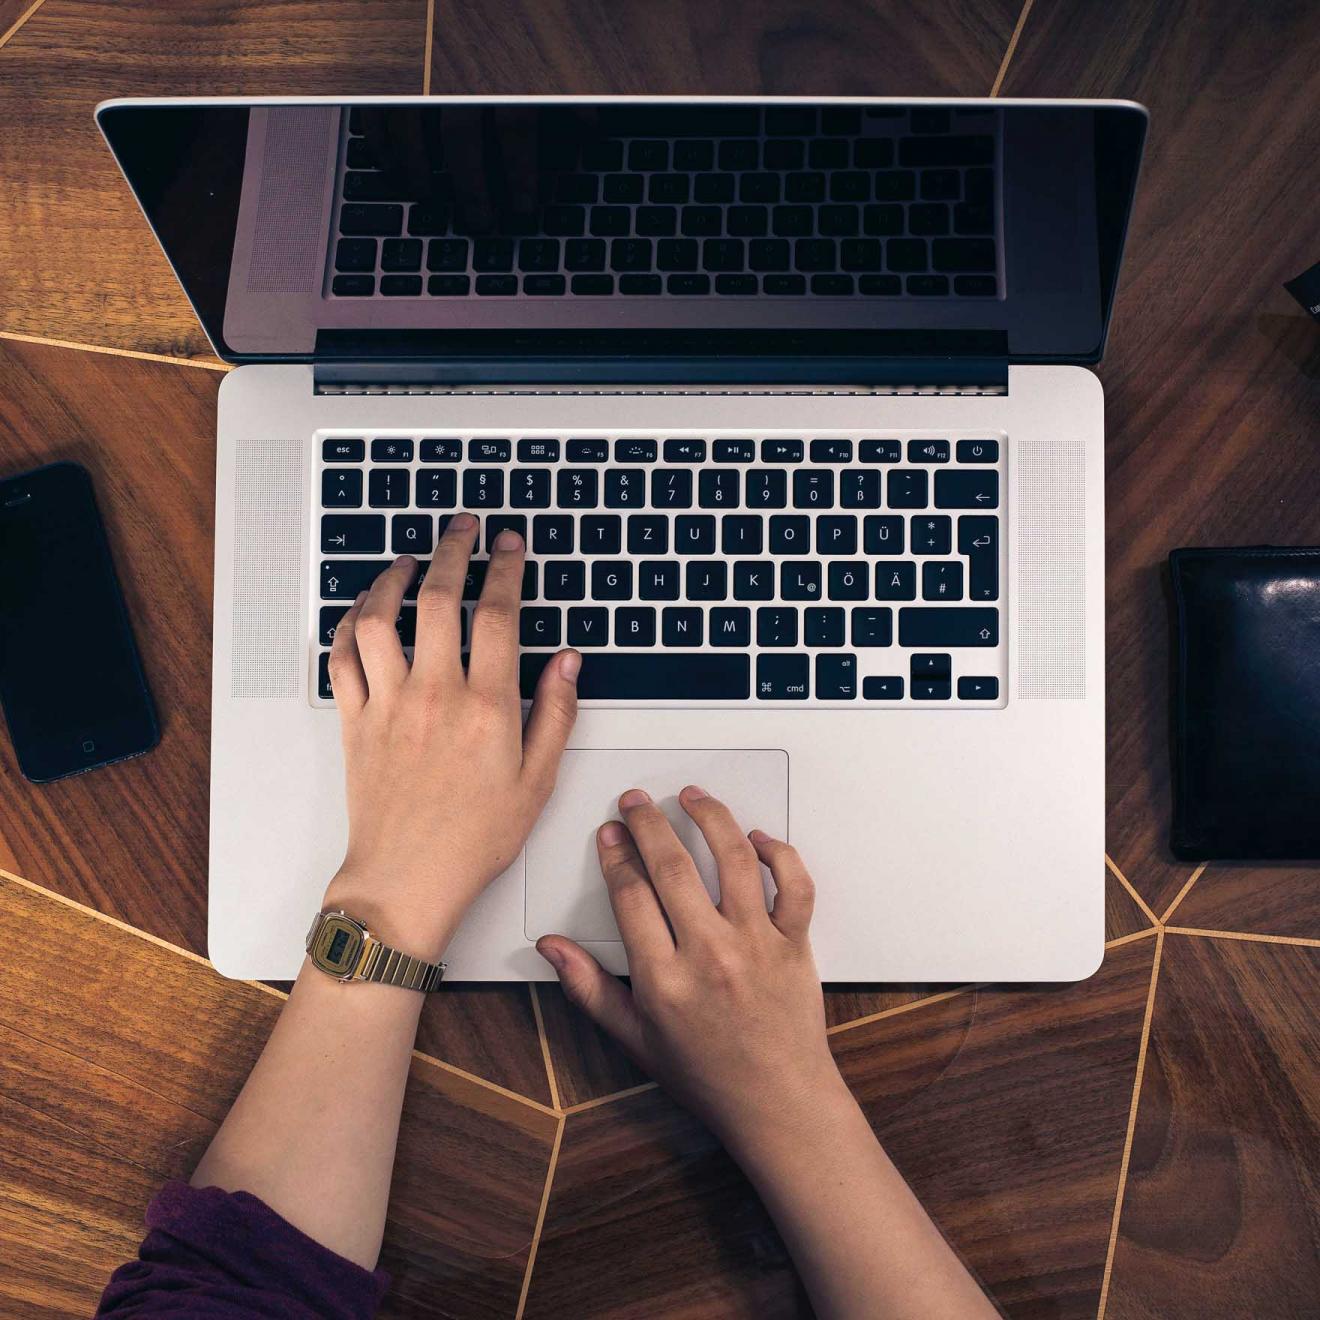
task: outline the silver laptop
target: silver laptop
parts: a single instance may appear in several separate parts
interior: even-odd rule
[[[1103,396],[1092,371],[1105,339],[1146,125],[1140,106],[1109,102],[675,99],[397,98],[386,100],[118,100],[99,106],[97,119],[218,354],[235,366],[219,390],[208,950],[218,969],[235,978],[291,978],[298,969],[307,922],[343,852],[342,763],[326,654],[343,610],[397,552],[426,558],[449,515],[470,509],[483,523],[468,593],[476,597],[490,540],[511,525],[529,540],[519,659],[525,696],[557,646],[582,649],[581,713],[554,798],[518,860],[483,896],[446,955],[453,980],[547,979],[533,942],[548,931],[574,936],[617,972],[627,964],[596,867],[593,834],[624,788],[640,784],[667,805],[714,887],[709,861],[673,799],[694,781],[727,799],[742,822],[794,841],[818,881],[815,953],[826,981],[1076,980],[1096,970],[1103,952],[1104,662]],[[397,629],[411,646],[415,605],[405,602]]]

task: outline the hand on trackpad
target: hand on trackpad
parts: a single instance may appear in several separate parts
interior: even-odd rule
[[[581,942],[620,941],[597,859],[595,832],[605,820],[617,819],[617,797],[631,786],[644,788],[668,816],[682,842],[689,849],[712,896],[718,898],[718,884],[713,861],[696,826],[676,801],[680,788],[697,783],[725,802],[746,831],[758,827],[777,838],[788,838],[788,755],[782,750],[568,750],[563,756],[555,795],[526,844],[526,900],[525,933],[529,941],[554,932]]]

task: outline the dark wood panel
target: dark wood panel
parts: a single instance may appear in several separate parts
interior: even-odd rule
[[[868,4],[858,0],[772,0],[754,7],[731,0],[687,0],[663,6],[641,0],[458,0],[437,14],[432,63],[432,93],[541,93],[889,95],[985,95],[992,85],[1020,10],[1017,0],[996,0],[973,7],[942,0],[915,8],[888,0]]]
[[[1312,939],[1320,939],[1320,869],[1315,867],[1264,863],[1253,865],[1214,863],[1208,866],[1169,918],[1173,925]]]
[[[1320,949],[1171,935],[1165,944],[1107,1308],[1107,1320],[1165,1320],[1187,1316],[1256,1316],[1292,1320],[1314,1317],[1320,1292],[1320,1062],[1314,1006],[1320,998]]]
[[[94,125],[91,114],[98,100],[121,95],[418,93],[424,70],[426,0],[309,0],[294,8],[268,0],[174,0],[166,5],[134,0],[48,0],[0,52],[0,174],[7,182],[0,199],[0,330],[184,356],[211,356],[205,339]]]
[[[1109,585],[1109,853],[1158,912],[1163,912],[1191,870],[1168,852],[1168,623],[1160,566],[1171,547],[1191,544],[1316,543],[1320,478],[1313,447],[1320,339],[1279,284],[1317,259],[1315,218],[1306,202],[1313,163],[1320,153],[1320,9],[1291,0],[1227,0],[1221,3],[1065,0],[1033,11],[1002,89],[1006,96],[1126,96],[1146,102],[1152,114],[1148,154],[1108,353],[1100,372],[1107,393]]]
[[[1110,951],[1102,970],[1088,982],[1052,992],[970,992],[838,1034],[832,1040],[841,1067],[882,1140],[943,1228],[1011,1316],[1094,1317],[1101,1282],[1155,942],[1143,940]],[[679,1316],[692,1320],[739,1315],[782,1317],[808,1314],[782,1245],[748,1185],[707,1132],[656,1091],[569,1115],[529,1297],[528,1320]]]
[[[165,1178],[187,1176],[249,1071],[280,1008],[281,997],[253,985],[225,981],[200,961],[172,951],[11,879],[0,877],[0,939],[26,954],[0,964],[0,1147],[6,1151],[5,1194],[0,1200],[0,1238],[7,1267],[0,1278],[0,1310],[7,1314],[87,1315],[112,1268],[135,1254],[145,1203]],[[386,1314],[508,1317],[516,1307],[558,1119],[428,1062],[416,1061],[409,1087],[383,1261],[396,1280]],[[52,992],[51,971],[76,957],[80,973]]]
[[[1112,940],[1150,928],[1152,923],[1123,885],[1106,867],[1105,884],[1106,938]]]

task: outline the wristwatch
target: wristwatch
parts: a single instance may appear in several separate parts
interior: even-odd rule
[[[322,971],[340,981],[368,981],[402,987],[428,993],[438,989],[446,969],[445,962],[430,963],[391,948],[371,936],[366,927],[343,912],[323,912],[315,917],[306,940],[306,950],[313,964]]]

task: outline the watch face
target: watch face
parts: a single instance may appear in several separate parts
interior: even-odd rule
[[[330,915],[324,920],[309,953],[316,966],[331,975],[343,978],[348,976],[355,970],[363,945],[363,932],[356,922],[342,916]]]

